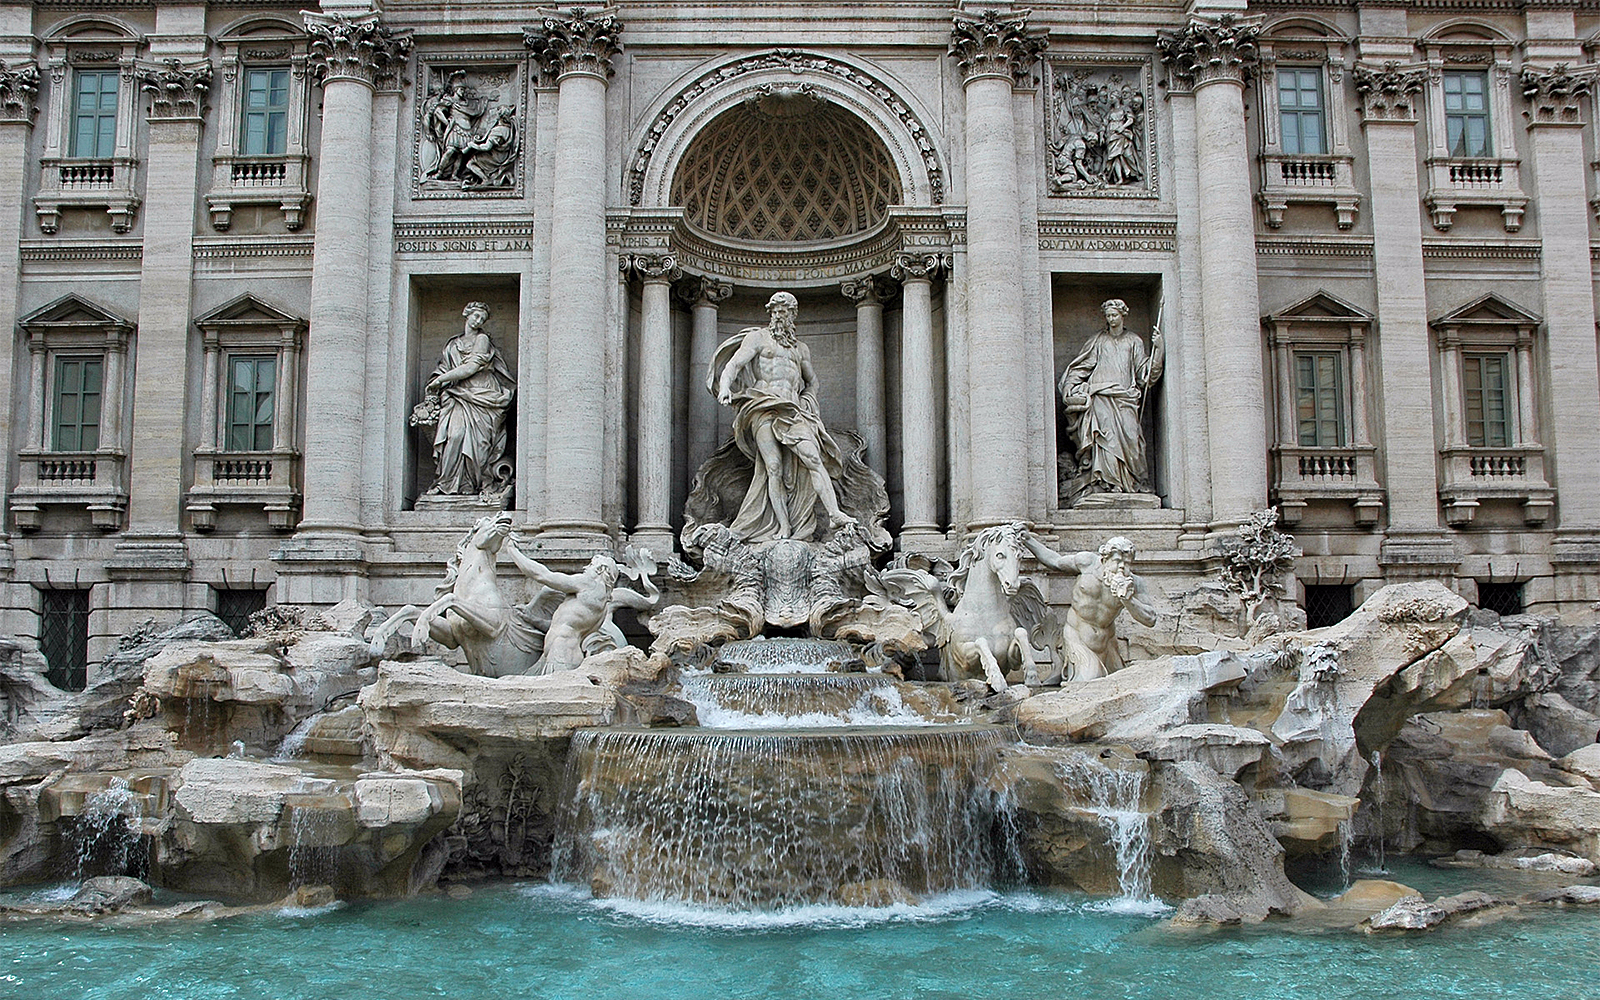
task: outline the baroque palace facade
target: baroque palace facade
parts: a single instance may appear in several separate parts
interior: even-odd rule
[[[488,511],[510,509],[526,549],[563,566],[625,541],[672,551],[696,469],[727,439],[730,414],[706,388],[713,352],[781,290],[794,294],[828,426],[853,429],[888,491],[899,549],[949,555],[973,528],[1019,519],[1077,549],[1121,533],[1138,544],[1140,571],[1179,590],[1216,566],[1216,542],[1271,503],[1300,547],[1294,590],[1324,620],[1388,580],[1442,577],[1467,597],[1504,610],[1583,611],[1600,597],[1600,395],[1593,265],[1600,187],[1590,93],[1600,46],[1600,4],[1589,0],[1223,0],[1045,3],[640,2],[555,10],[517,3],[330,0],[311,12],[267,0],[0,2],[0,327],[13,331],[0,354],[0,631],[39,636],[63,685],[140,623],[206,607],[233,618],[269,603],[423,603],[463,532]],[[1138,342],[1134,393],[1102,413],[1063,392],[1117,312]],[[1100,470],[1087,435],[1121,434],[1121,472]],[[1094,394],[1103,370],[1086,368],[1076,391]]]

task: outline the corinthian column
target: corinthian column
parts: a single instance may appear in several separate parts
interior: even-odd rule
[[[364,412],[367,404],[366,381],[369,285],[371,139],[374,87],[395,75],[411,48],[411,37],[385,28],[376,14],[356,15],[305,13],[313,67],[324,93],[307,355],[303,533],[354,533],[360,531]]]
[[[672,550],[673,540],[670,517],[673,442],[672,423],[673,375],[671,335],[671,284],[682,275],[673,253],[635,255],[625,261],[643,282],[641,332],[638,364],[637,455],[637,520],[634,541],[664,555]]]
[[[608,528],[603,516],[604,476],[606,297],[603,291],[608,280],[605,243],[606,91],[622,27],[613,10],[592,11],[575,7],[570,13],[548,12],[540,25],[526,30],[525,43],[558,83],[558,104],[553,162],[550,252],[551,262],[547,378],[546,506],[542,532],[583,544],[596,544]]]
[[[1575,76],[1560,65],[1551,71],[1523,69],[1522,90],[1530,104],[1528,119],[1543,251],[1542,280],[1549,365],[1548,410],[1560,416],[1547,430],[1559,500],[1560,520],[1554,555],[1569,573],[1592,576],[1593,558],[1600,549],[1600,396],[1597,387],[1596,316],[1589,249],[1589,223],[1586,183],[1588,160],[1584,149],[1582,99],[1591,95],[1593,76]],[[1559,580],[1556,598],[1578,606],[1595,598],[1596,583],[1564,593],[1575,584]],[[1531,413],[1526,414],[1521,432],[1523,442],[1535,440]],[[1519,373],[1527,370],[1532,351],[1519,348]]]
[[[1245,20],[1225,15],[1214,20],[1195,16],[1181,31],[1160,33],[1156,44],[1175,87],[1193,91],[1197,144],[1198,231],[1200,235],[1201,318],[1207,386],[1207,417],[1214,520],[1236,524],[1265,505],[1267,488],[1265,401],[1255,249],[1254,209],[1250,186],[1243,92],[1259,60],[1256,44],[1260,18]]]
[[[887,477],[886,412],[883,347],[883,299],[887,290],[883,276],[868,275],[841,283],[842,294],[855,303],[857,308],[856,349],[856,429],[866,443],[866,463],[881,476]]]
[[[718,322],[719,304],[732,296],[733,284],[709,277],[692,277],[681,289],[680,296],[691,307],[692,321],[689,361],[688,404],[689,421],[688,440],[688,474],[692,478],[717,449],[718,404],[713,394],[705,389],[718,342]]]
[[[991,9],[978,16],[956,13],[949,51],[963,75],[966,102],[967,286],[969,346],[968,380],[973,528],[1028,517],[1028,440],[1018,429],[1017,413],[1027,411],[1023,402],[1036,387],[1029,383],[1023,288],[1022,237],[1017,141],[1013,101],[1013,89],[1028,78],[1047,43],[1045,36],[1026,31],[1027,13],[1003,15]]]
[[[20,196],[0,213],[0,291],[0,346],[0,433],[0,511],[4,512],[13,483],[9,477],[14,446],[12,421],[17,409],[13,376],[19,359],[13,356],[18,308],[22,200]],[[37,109],[39,74],[36,64],[29,62],[0,63],[0,190],[23,192],[29,154],[28,145]],[[13,560],[6,521],[0,518],[0,579],[9,574]],[[42,420],[42,397],[40,410],[32,416],[34,420]]]
[[[917,536],[938,536],[936,453],[937,444],[934,342],[931,296],[933,278],[948,264],[942,254],[898,254],[890,275],[902,283],[903,307],[901,346],[901,442],[903,514],[902,549]]]

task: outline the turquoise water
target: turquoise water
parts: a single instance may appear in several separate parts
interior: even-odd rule
[[[571,890],[539,885],[503,884],[479,889],[466,899],[431,897],[406,902],[351,905],[302,914],[267,913],[202,924],[179,922],[156,926],[12,924],[0,931],[6,954],[0,996],[45,1000],[255,998],[266,1000],[386,1000],[393,998],[696,998],[983,998],[987,997],[1182,998],[1273,1000],[1280,998],[1592,998],[1599,995],[1600,914],[1552,910],[1479,928],[1459,928],[1411,938],[1373,938],[1349,932],[1291,933],[1281,921],[1246,930],[1175,931],[1147,915],[1108,913],[1103,905],[1068,895],[973,893],[886,912],[823,908],[762,920],[645,904],[601,904]]]

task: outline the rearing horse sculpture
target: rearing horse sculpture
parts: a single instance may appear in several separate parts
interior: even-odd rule
[[[868,585],[882,596],[916,609],[926,631],[932,634],[940,650],[944,676],[951,680],[981,677],[997,692],[1007,689],[1006,671],[1021,668],[1028,683],[1037,683],[1029,637],[1047,631],[1040,628],[1049,619],[1048,610],[1038,590],[1020,577],[1026,527],[1015,523],[984,528],[964,548],[953,571],[945,581],[928,571],[902,566],[884,570]],[[947,597],[952,591],[956,598],[953,608]]]

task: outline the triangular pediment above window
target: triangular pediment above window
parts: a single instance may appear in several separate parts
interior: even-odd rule
[[[1490,292],[1434,319],[1431,325],[1436,327],[1476,325],[1494,325],[1524,327],[1539,325],[1541,321],[1539,317],[1495,293]]]
[[[1371,322],[1374,318],[1371,314],[1344,300],[1325,292],[1319,291],[1311,296],[1266,317],[1268,323],[1281,323],[1303,321],[1337,321],[1347,323]]]
[[[23,318],[19,324],[24,330],[41,329],[96,329],[115,328],[131,330],[135,324],[129,320],[73,293],[56,300]]]
[[[305,321],[246,293],[229,301],[196,319],[195,324],[202,329],[218,327],[238,327],[251,326],[268,327],[303,326]]]

